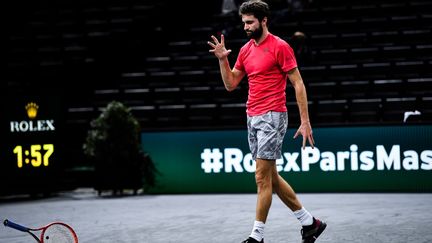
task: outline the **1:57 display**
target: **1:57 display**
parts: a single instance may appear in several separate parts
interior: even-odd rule
[[[16,154],[17,158],[17,164],[18,168],[22,168],[24,164],[30,164],[30,162],[33,167],[38,167],[42,165],[44,166],[48,166],[49,164],[49,159],[52,154],[53,154],[54,150],[54,145],[52,144],[32,144],[34,145],[30,145],[30,150],[23,150],[23,146],[19,145],[15,146],[13,153]]]

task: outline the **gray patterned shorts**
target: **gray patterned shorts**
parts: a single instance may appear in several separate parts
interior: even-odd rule
[[[270,111],[262,115],[254,116],[247,116],[248,138],[250,149],[254,160],[258,159],[275,160],[281,158],[281,153],[283,141],[287,129],[288,121],[288,116],[287,112],[278,112]]]

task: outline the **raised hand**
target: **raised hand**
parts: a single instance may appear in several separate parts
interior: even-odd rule
[[[213,39],[213,42],[209,41],[207,43],[214,49],[210,49],[209,52],[213,52],[218,59],[223,59],[227,57],[231,51],[231,49],[227,50],[225,47],[225,44],[224,35],[221,35],[221,39],[219,43],[218,39],[214,36],[212,34],[211,38]]]

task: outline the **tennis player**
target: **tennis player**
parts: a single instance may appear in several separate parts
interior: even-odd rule
[[[314,148],[314,141],[308,111],[306,90],[296,62],[295,56],[292,49],[287,42],[269,32],[268,27],[268,19],[270,12],[268,4],[260,0],[252,0],[242,3],[239,9],[239,13],[243,23],[245,31],[250,40],[241,48],[233,69],[231,69],[228,59],[231,50],[226,49],[223,34],[219,39],[214,36],[208,43],[211,47],[210,51],[218,58],[222,79],[227,90],[234,91],[242,79],[247,75],[249,86],[248,99],[246,105],[248,136],[248,141],[253,158],[256,162],[256,169],[255,176],[257,187],[257,200],[255,220],[251,234],[243,243],[264,242],[264,228],[272,200],[272,193],[276,193],[287,207],[292,210],[302,226],[301,232],[302,242],[314,242],[326,227],[326,223],[312,216],[310,212],[303,207],[292,188],[277,172],[275,160],[281,158],[281,149],[287,127],[288,119],[286,103],[286,80],[289,79],[294,88],[301,119],[301,124],[294,136],[295,138],[302,134],[303,140],[302,147],[305,148],[307,142]]]

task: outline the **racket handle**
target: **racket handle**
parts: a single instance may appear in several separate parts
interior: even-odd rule
[[[29,231],[29,228],[25,227],[10,221],[7,219],[5,219],[3,223],[5,226],[13,228],[20,231],[27,232]]]

